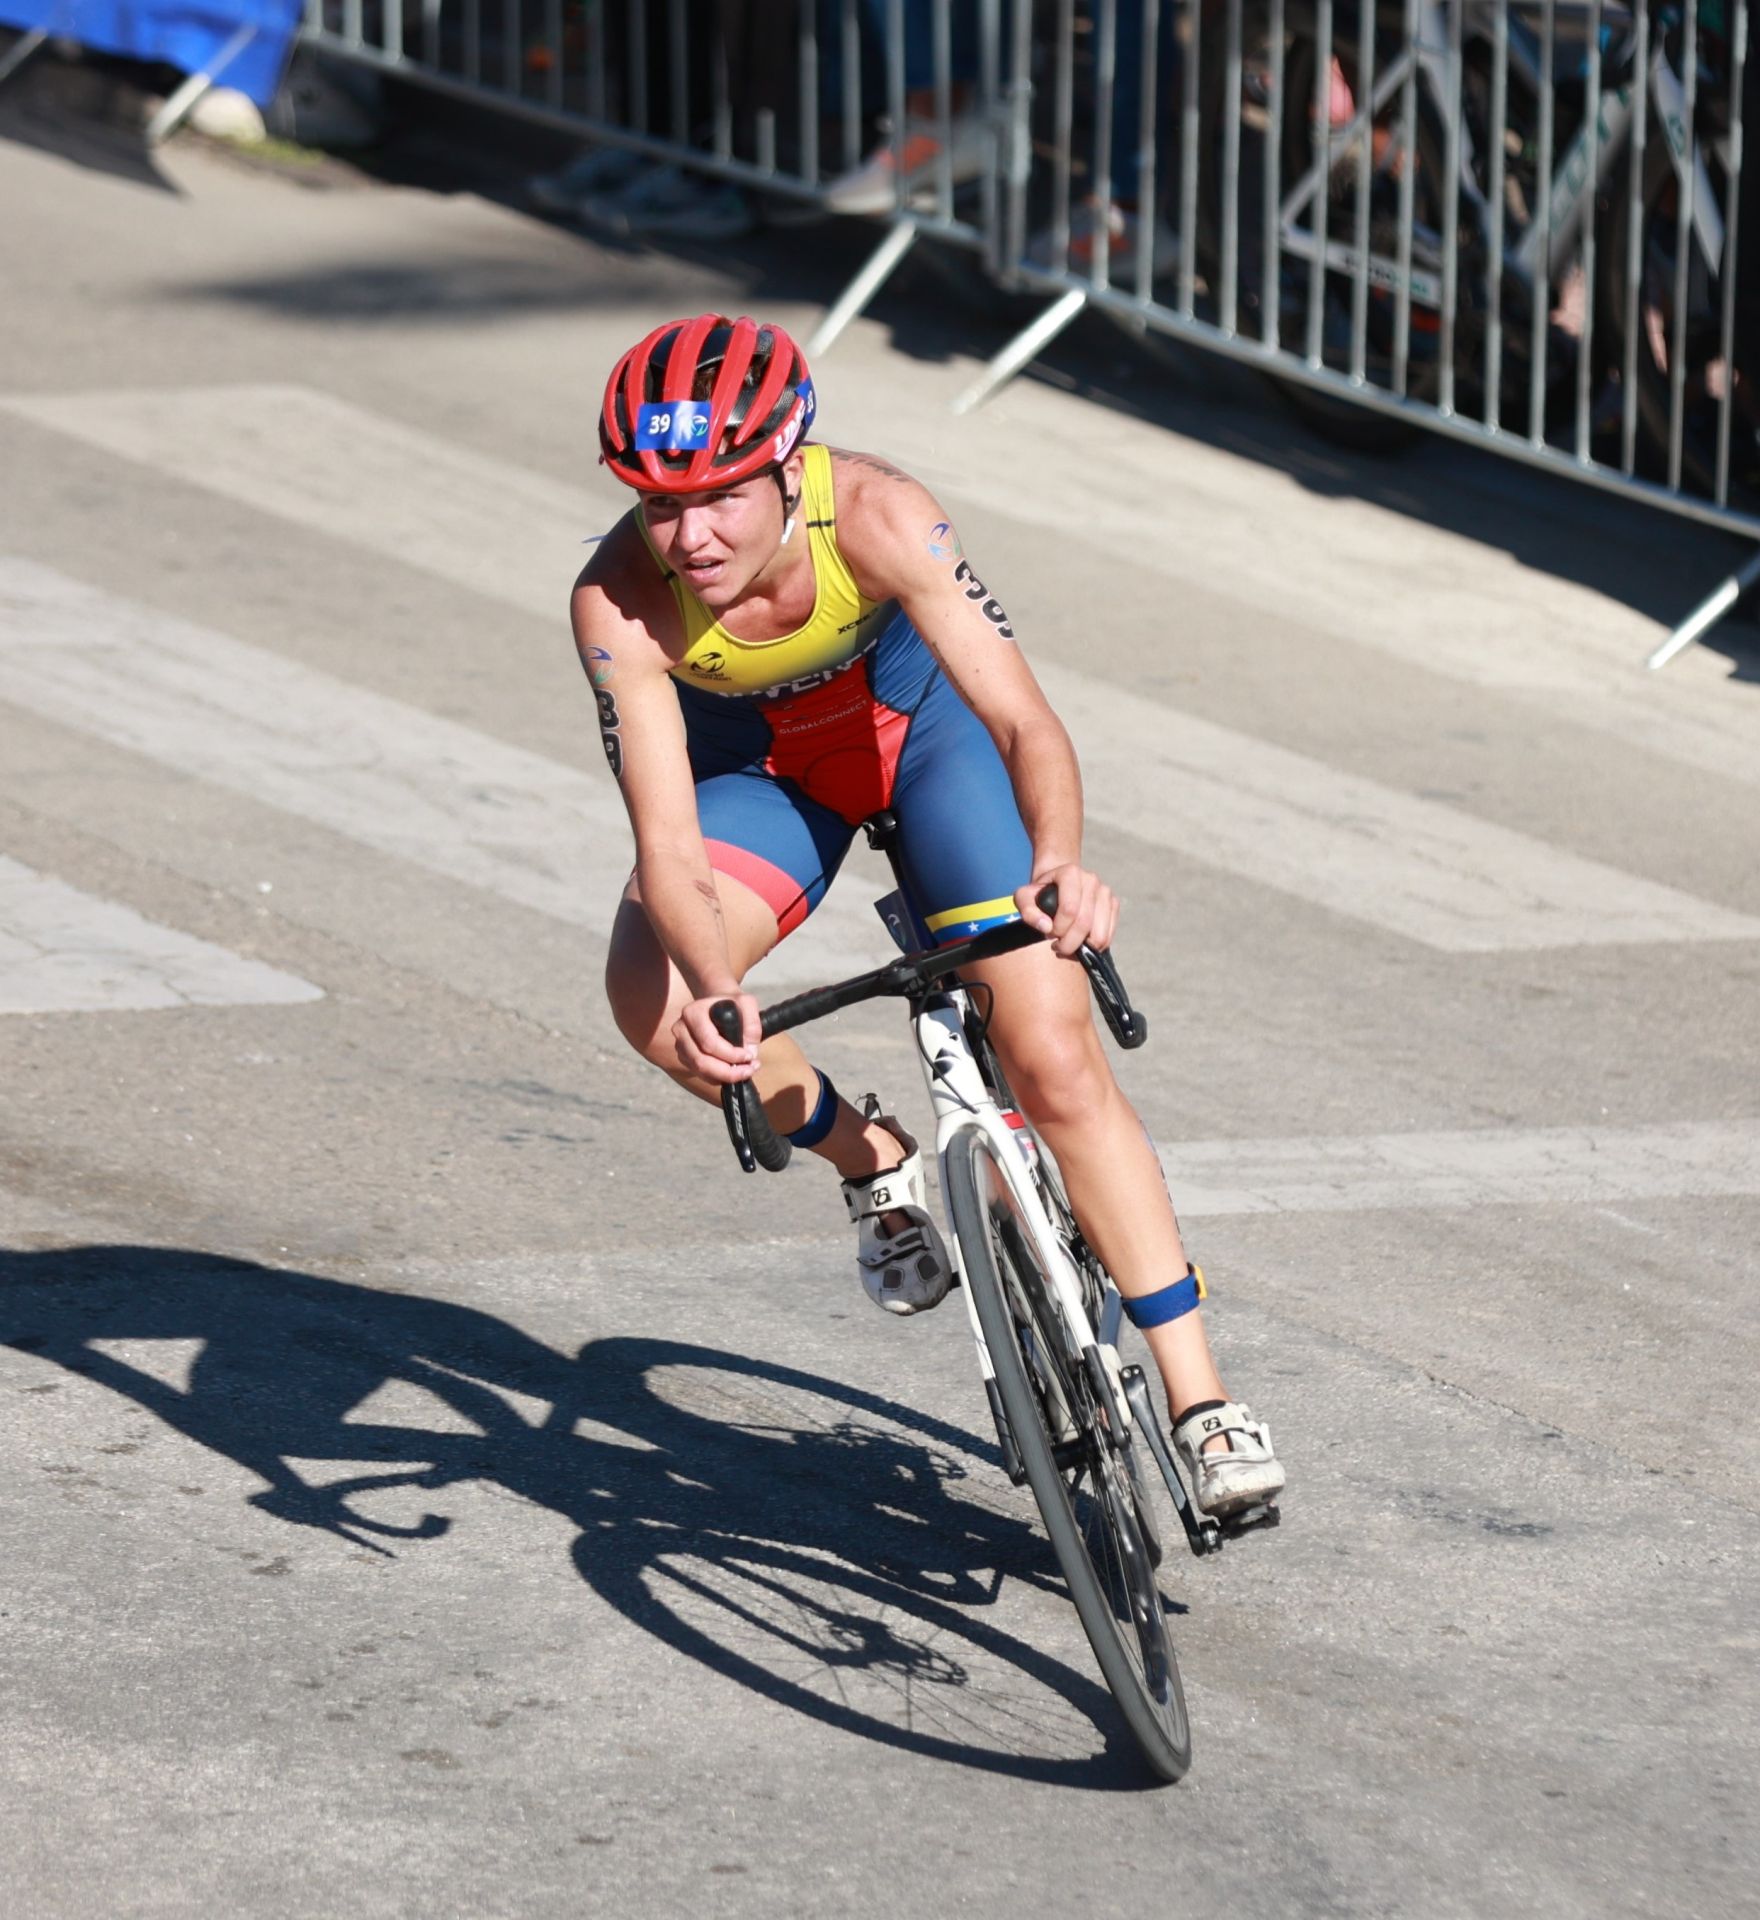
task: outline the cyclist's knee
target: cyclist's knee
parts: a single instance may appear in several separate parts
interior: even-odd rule
[[[1111,1069],[1091,1024],[1086,1029],[1061,1032],[1054,1027],[1034,1037],[1029,1051],[1006,1066],[1010,1084],[1029,1119],[1038,1127],[1093,1125],[1119,1096]]]
[[[664,1069],[677,1067],[676,1050],[670,1033],[684,1002],[684,984],[670,963],[640,906],[627,899],[620,908],[605,966],[605,991],[617,1028],[637,1053]]]

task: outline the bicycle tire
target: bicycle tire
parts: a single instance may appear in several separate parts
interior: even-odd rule
[[[988,1346],[999,1392],[1027,1478],[1100,1671],[1151,1769],[1164,1781],[1177,1781],[1191,1765],[1191,1732],[1179,1672],[1126,1464],[1109,1444],[1085,1374],[1065,1356],[1046,1282],[1034,1258],[1011,1170],[984,1132],[970,1127],[957,1135],[946,1156],[947,1196],[965,1277]]]

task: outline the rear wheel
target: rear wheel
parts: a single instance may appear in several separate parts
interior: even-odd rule
[[[1068,1357],[1055,1304],[1011,1177],[988,1137],[973,1127],[958,1136],[947,1154],[948,1199],[964,1268],[1015,1442],[1073,1600],[1102,1672],[1149,1764],[1164,1780],[1177,1780],[1191,1764],[1190,1730],[1181,1683],[1140,1513],[1141,1485],[1129,1462],[1130,1442],[1116,1449],[1084,1368]]]

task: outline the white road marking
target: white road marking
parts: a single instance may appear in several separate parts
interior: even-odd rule
[[[1047,663],[1042,674],[1083,755],[1093,817],[1120,831],[1443,951],[1497,951],[1632,942],[1760,938],[1760,921],[1270,745]],[[560,486],[305,388],[240,387],[13,397],[0,403],[38,423],[557,621],[586,535],[621,511],[622,499]],[[865,911],[832,895],[831,913],[842,916],[838,945],[871,954]],[[603,922],[602,891],[590,904],[592,922]],[[792,965],[791,940],[773,965]],[[513,857],[511,836],[494,863]]]
[[[308,1002],[324,997],[320,988],[289,974],[149,920],[121,904],[96,898],[0,855],[0,1014],[157,1009],[189,1005],[269,1005]]]
[[[1760,938],[1760,921],[1427,800],[1399,792],[1047,663],[1035,669],[1082,751],[1089,818],[1341,914],[1368,922],[1445,952],[1485,952],[1637,942]]]
[[[1683,1122],[1632,1128],[1585,1127],[1162,1143],[1158,1149],[1181,1217],[1587,1203],[1606,1207],[1637,1201],[1687,1197],[1760,1195],[1760,1118],[1718,1123]]]
[[[1601,592],[1528,564],[1502,547],[1463,536],[1330,485],[1316,488],[1222,448],[1184,439],[1174,468],[1153,438],[1128,434],[1107,440],[1107,512],[1082,516],[1083,540],[1208,596],[1231,589],[1250,599],[1267,579],[1264,528],[1277,526],[1277,552],[1267,591],[1284,592],[1291,622],[1433,674],[1489,690],[1574,728],[1590,729],[1693,770],[1760,787],[1760,699],[1729,681],[1726,664],[1709,654],[1683,656],[1684,673],[1648,674],[1640,663],[1667,631],[1661,624]],[[1006,460],[991,459],[959,475],[958,492],[974,503],[1064,538],[1070,523],[1072,492],[1092,482],[1079,466],[1025,480]],[[1695,583],[1685,582],[1677,612],[1684,617],[1695,596]],[[1328,456],[1309,449],[1305,465],[1326,468]]]
[[[608,774],[583,772],[204,628],[93,589],[30,561],[0,557],[0,698],[155,761],[311,821],[369,847],[602,936],[630,869],[630,836],[622,805]],[[761,976],[768,985],[803,984],[880,963],[886,938],[871,910],[851,895],[823,916],[811,940],[786,942]]]

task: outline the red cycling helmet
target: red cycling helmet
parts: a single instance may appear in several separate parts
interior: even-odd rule
[[[621,481],[642,491],[688,494],[725,488],[779,466],[803,437],[814,416],[817,402],[804,356],[783,328],[714,314],[663,324],[620,358],[606,386],[599,428],[604,462]]]

